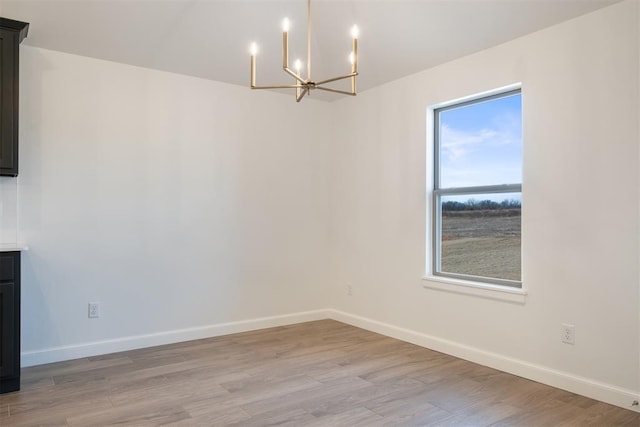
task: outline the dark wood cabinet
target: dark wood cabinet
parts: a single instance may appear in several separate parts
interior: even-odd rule
[[[0,176],[18,176],[18,117],[19,95],[19,45],[27,35],[29,23],[0,18]]]
[[[20,390],[20,252],[0,252],[0,394]]]

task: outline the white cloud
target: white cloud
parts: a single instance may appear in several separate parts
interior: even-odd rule
[[[520,139],[519,130],[521,125],[519,121],[511,117],[503,117],[495,128],[486,128],[478,130],[464,130],[452,128],[446,124],[441,125],[440,133],[442,152],[452,162],[463,159],[469,154],[479,150],[485,150],[494,147],[515,144],[520,144]]]
[[[496,131],[488,129],[484,129],[472,132],[454,129],[445,124],[441,128],[441,143],[443,154],[447,156],[450,160],[454,161],[465,156],[470,152],[477,150],[479,145],[485,143],[498,135]]]

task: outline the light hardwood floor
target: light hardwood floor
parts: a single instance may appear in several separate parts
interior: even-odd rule
[[[450,426],[640,426],[640,414],[619,408],[331,320],[320,321],[45,365],[22,369],[22,391],[0,396],[0,426],[37,425],[159,425],[200,426],[244,425],[340,426],[417,425]]]

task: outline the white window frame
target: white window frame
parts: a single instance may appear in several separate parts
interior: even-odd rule
[[[515,183],[499,185],[447,188],[439,188],[439,152],[440,147],[438,113],[452,109],[513,95],[518,93],[522,94],[521,86],[517,84],[465,98],[430,107],[427,119],[428,146],[427,167],[428,174],[427,185],[429,192],[427,199],[427,272],[424,278],[426,282],[425,287],[521,303],[525,302],[526,293],[522,281],[518,281],[461,274],[457,273],[439,272],[440,260],[439,245],[441,241],[440,212],[440,197],[454,195],[468,195],[494,193],[522,193],[522,183]]]

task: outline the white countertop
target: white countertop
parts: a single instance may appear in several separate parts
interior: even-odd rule
[[[21,243],[3,243],[5,244],[0,243],[0,252],[6,252],[23,251],[27,251],[29,247],[25,244]]]

